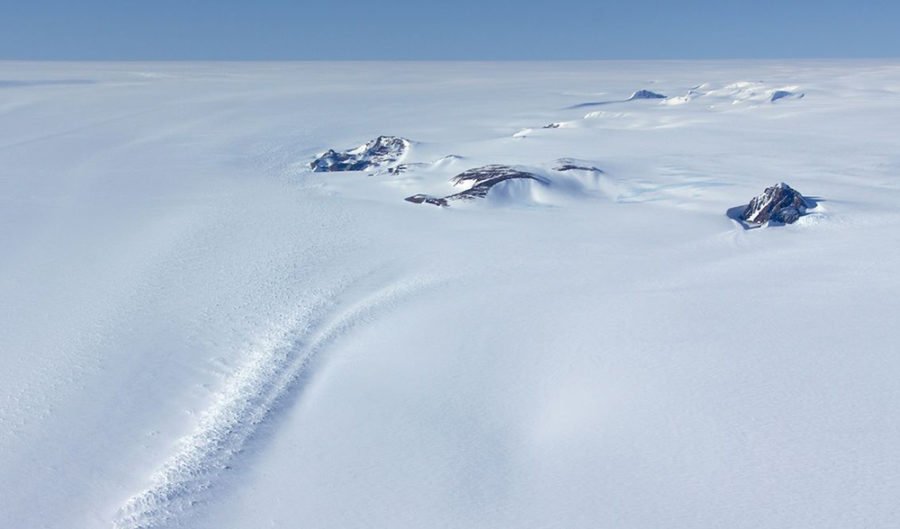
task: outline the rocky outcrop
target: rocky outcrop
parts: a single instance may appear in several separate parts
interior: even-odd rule
[[[634,92],[629,98],[617,100],[597,101],[581,103],[566,108],[575,109],[587,107],[606,105],[620,103],[625,103],[638,100],[646,100],[667,99],[667,96],[648,90],[643,89]]]
[[[556,164],[553,168],[553,170],[561,172],[572,171],[585,171],[599,174],[604,172],[603,170],[583,162],[568,158],[558,159]]]
[[[418,168],[422,168],[430,166],[432,164],[424,163],[401,163],[394,166],[388,168],[386,172],[391,175],[401,175],[411,170]]]
[[[644,99],[665,99],[667,96],[654,92],[647,90],[641,90],[635,91],[628,100],[628,101]]]
[[[512,179],[531,179],[547,184],[548,180],[535,174],[504,165],[488,165],[464,171],[450,179],[451,183],[455,186],[465,186],[469,188],[464,191],[446,198],[483,198],[492,187],[500,182]]]
[[[309,166],[315,172],[352,171],[363,171],[377,169],[395,163],[403,157],[409,149],[411,142],[404,138],[392,136],[380,136],[356,148],[340,152],[329,150],[311,162]]]
[[[810,206],[810,202],[798,192],[783,182],[767,188],[763,193],[752,199],[740,215],[740,219],[746,222],[754,224],[762,224],[768,222],[773,222],[788,224],[793,223],[806,213],[806,209]]]
[[[417,194],[412,196],[404,198],[406,201],[418,204],[425,203],[432,204],[438,206],[445,207],[449,205],[446,199],[425,194]]]
[[[468,188],[463,191],[440,198],[422,194],[413,195],[404,199],[410,202],[419,203],[427,203],[442,206],[449,206],[449,201],[460,200],[468,200],[486,197],[491,188],[501,182],[513,179],[530,179],[546,184],[550,183],[547,179],[532,173],[504,165],[488,165],[465,171],[451,178],[450,182],[455,186]]]
[[[804,94],[787,90],[775,90],[770,97],[770,102],[774,102],[783,99],[800,99],[804,97]]]

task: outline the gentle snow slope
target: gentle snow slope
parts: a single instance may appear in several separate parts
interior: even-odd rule
[[[803,528],[892,527],[900,524],[900,417],[900,328],[900,138],[900,64],[881,62],[602,63],[0,64],[0,528],[92,528],[427,527]],[[383,134],[412,139],[405,173],[311,172],[308,164],[321,152],[363,144]],[[452,194],[451,176],[488,163],[530,167],[551,182],[503,181],[484,198],[441,208],[402,201],[413,193]],[[724,214],[782,180],[818,203],[793,225],[747,230]],[[604,172],[553,172],[564,157]],[[621,101],[639,88],[669,95],[669,99]]]

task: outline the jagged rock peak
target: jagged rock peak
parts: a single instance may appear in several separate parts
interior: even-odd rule
[[[407,150],[411,144],[410,140],[401,137],[393,136],[386,136],[382,135],[350,151],[351,154],[360,155],[366,154],[373,155],[380,155],[401,154]]]
[[[647,99],[665,99],[667,96],[648,90],[642,89],[642,90],[635,91],[628,100]]]
[[[391,136],[380,136],[358,147],[340,152],[330,149],[310,163],[310,168],[315,172],[348,171],[361,171],[374,169],[397,162],[407,153],[411,144],[410,140],[401,137]]]
[[[782,182],[765,189],[763,193],[752,199],[741,215],[741,219],[749,223],[760,224],[772,221],[787,224],[793,223],[802,216],[810,205],[809,201],[786,183]]]

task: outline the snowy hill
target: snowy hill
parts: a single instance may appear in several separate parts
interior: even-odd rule
[[[896,527],[900,522],[899,354],[900,254],[896,249],[900,223],[900,70],[894,62],[725,62],[397,63],[0,63],[0,528],[136,528],[255,529],[260,527],[371,528],[801,528]],[[739,217],[755,197],[778,181],[804,193],[803,214],[781,227]],[[751,213],[797,203],[782,189],[757,199]],[[416,196],[443,200],[466,191],[480,197],[436,208],[403,201]],[[623,101],[638,88],[655,95]]]

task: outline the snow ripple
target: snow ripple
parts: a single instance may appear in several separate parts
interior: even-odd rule
[[[419,278],[387,286],[342,310],[336,296],[314,295],[265,340],[253,348],[248,359],[226,382],[213,403],[203,414],[194,432],[179,441],[175,454],[153,474],[149,488],[130,498],[118,512],[114,525],[118,529],[140,529],[161,527],[174,524],[204,500],[205,492],[212,488],[217,477],[230,468],[230,463],[241,451],[247,441],[270,414],[278,400],[288,392],[292,384],[304,371],[315,355],[354,327],[375,317],[377,313],[431,283],[429,279]]]

